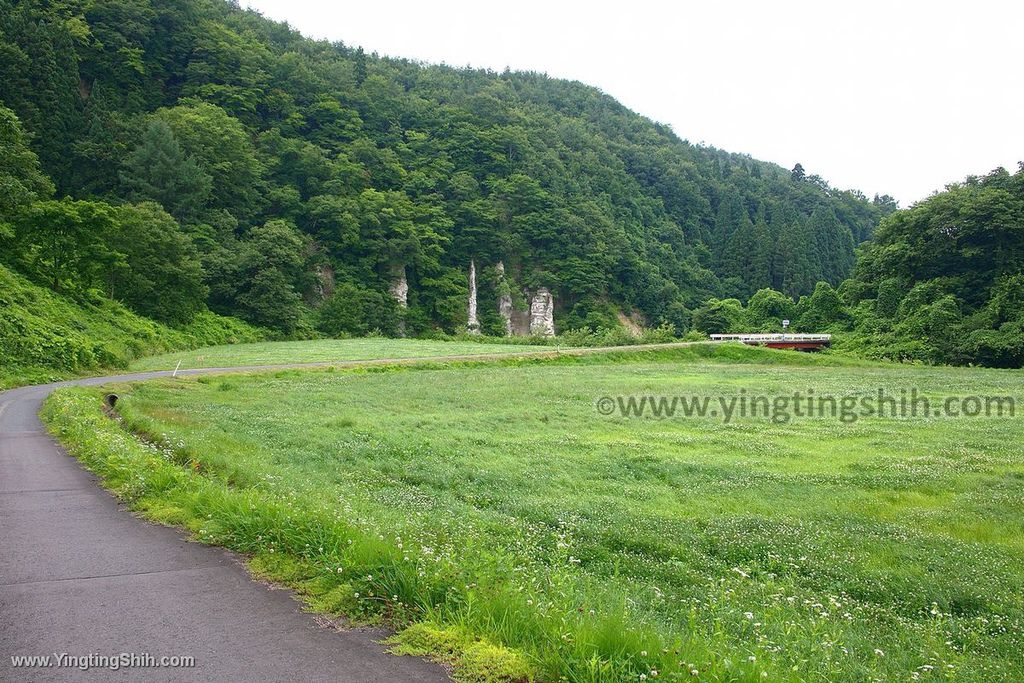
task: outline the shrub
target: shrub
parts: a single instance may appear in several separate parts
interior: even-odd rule
[[[376,331],[382,334],[394,336],[398,333],[400,319],[397,302],[389,294],[347,283],[337,285],[332,295],[321,307],[317,313],[316,328],[325,334],[335,337],[345,335],[361,336]]]
[[[746,331],[746,316],[741,303],[735,299],[709,299],[704,305],[694,310],[693,315],[693,328],[707,334],[716,334]]]

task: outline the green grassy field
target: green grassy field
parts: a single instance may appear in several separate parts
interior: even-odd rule
[[[131,365],[131,370],[140,371],[174,369],[180,360],[182,369],[318,362],[338,362],[360,360],[418,358],[438,356],[482,355],[541,351],[548,347],[532,345],[378,338],[356,338],[358,339],[267,342],[217,346],[139,359]]]
[[[1024,398],[1020,372],[887,366],[736,347],[699,348],[545,361],[434,364],[412,368],[297,371],[152,382],[119,391],[125,424],[153,439],[144,448],[99,414],[95,390],[59,392],[47,405],[45,417],[75,453],[154,519],[188,526],[201,539],[253,554],[253,568],[299,588],[314,608],[408,627],[396,640],[397,651],[441,653],[465,679],[616,680],[1022,680],[1024,593],[1024,429],[1020,417],[837,420],[796,418],[782,425],[762,418],[627,418],[598,412],[601,396],[789,394],[796,389],[843,395],[916,388],[930,397],[995,394]]]

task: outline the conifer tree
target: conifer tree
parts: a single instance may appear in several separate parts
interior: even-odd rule
[[[778,219],[778,236],[773,256],[773,288],[783,292],[791,297],[810,293],[815,282],[814,267],[809,246],[814,243],[805,220],[790,208],[785,208]]]
[[[743,203],[742,197],[736,191],[730,191],[722,199],[718,208],[712,233],[712,243],[711,248],[715,264],[721,267],[726,259],[726,254],[733,234],[750,221],[749,216]],[[736,275],[733,271],[730,275]]]
[[[211,190],[211,177],[202,170],[193,158],[185,155],[168,124],[156,118],[146,128],[139,146],[127,157],[121,174],[122,182],[129,191],[129,196],[136,201],[150,200],[158,202],[169,213],[180,221],[187,221],[199,215]]]

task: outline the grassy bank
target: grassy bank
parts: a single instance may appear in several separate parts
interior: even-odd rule
[[[141,356],[210,345],[257,341],[265,336],[263,332],[240,321],[206,312],[200,314],[186,327],[172,328],[136,315],[116,302],[100,297],[75,301],[33,284],[19,275],[0,265],[0,390],[18,385],[45,382],[106,369],[120,369]]]
[[[399,635],[400,651],[444,653],[467,678],[535,676],[543,680],[905,680],[910,679],[1019,680],[1024,608],[1024,508],[1020,418],[837,419],[691,418],[654,419],[600,414],[600,397],[788,395],[797,389],[847,396],[915,388],[928,397],[1024,394],[1019,372],[880,366],[739,347],[695,348],[549,360],[435,364],[420,368],[288,372],[147,383],[119,391],[126,426],[150,435],[157,445],[143,446],[98,412],[99,393],[83,390],[60,391],[46,406],[46,419],[71,449],[124,497],[157,520],[188,526],[199,538],[252,554],[254,568],[298,587],[315,608],[412,628]]]

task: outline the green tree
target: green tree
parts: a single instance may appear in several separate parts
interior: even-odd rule
[[[45,171],[55,182],[62,195],[69,192],[68,181],[71,175],[71,144],[83,127],[80,105],[82,80],[79,72],[80,56],[75,48],[76,40],[72,33],[73,24],[49,13],[41,3],[16,3],[14,7],[0,7],[0,30],[4,38],[0,47],[0,103],[16,112],[24,127],[33,134],[32,147],[39,156]]]
[[[1024,322],[1024,272],[1002,277],[997,280],[992,289],[991,297],[986,305],[986,310],[990,317],[991,323],[996,326],[1009,322]]]
[[[837,323],[845,322],[847,315],[842,301],[837,291],[828,282],[818,282],[812,294],[802,302],[800,314],[795,326],[801,331],[810,332],[820,332],[828,329]]]
[[[243,317],[251,323],[287,333],[293,332],[297,327],[301,318],[301,297],[284,275],[278,269],[257,270],[238,297],[238,302]]]
[[[16,238],[23,268],[38,281],[45,283],[57,292],[82,290],[102,285],[104,275],[109,272],[119,258],[109,247],[110,236],[115,224],[113,207],[102,203],[65,199],[58,201],[45,201],[34,204],[16,222]]]
[[[116,225],[109,242],[111,249],[123,257],[112,272],[110,295],[120,300],[140,314],[173,324],[186,324],[204,308],[208,290],[203,281],[203,272],[196,249],[171,216],[155,203],[120,206],[116,212]]]
[[[811,250],[814,244],[813,238],[804,219],[791,209],[785,209],[779,213],[774,229],[777,235],[772,266],[774,288],[790,296],[798,296],[811,292],[816,280]]]
[[[746,312],[747,319],[752,329],[760,331],[782,331],[782,320],[792,320],[795,316],[795,303],[791,298],[780,292],[768,288],[764,288],[757,291],[748,301]]]
[[[4,107],[0,107],[0,221],[10,221],[35,200],[49,198],[54,192],[53,184],[41,170],[38,158],[29,146],[29,140],[14,112]]]
[[[721,278],[735,278],[737,282],[741,283],[737,291],[731,293],[741,298],[748,298],[756,289],[771,285],[771,242],[767,227],[762,221],[756,226],[745,216],[739,225],[727,240],[722,253],[719,271]]]
[[[852,234],[848,228],[840,224],[833,210],[820,205],[812,214],[809,221],[809,226],[814,242],[814,277],[836,284],[848,276],[854,263],[854,247]]]
[[[745,314],[741,302],[735,299],[712,299],[693,311],[692,320],[693,329],[709,334],[734,333],[746,331]]]
[[[227,211],[240,221],[245,222],[258,214],[264,204],[263,166],[259,162],[252,140],[242,124],[219,107],[204,102],[188,101],[177,106],[156,111],[154,117],[167,123],[184,152],[193,158],[202,170],[211,177],[214,190],[210,198],[210,208]]]
[[[241,244],[241,255],[236,267],[243,280],[236,296],[237,314],[255,324],[289,333],[295,330],[302,316],[302,302],[300,291],[307,277],[305,266],[305,243],[300,234],[290,225],[283,221],[275,220],[252,229]]]
[[[722,271],[724,277],[735,276],[740,277],[739,265],[729,260],[733,255],[729,248],[735,234],[744,230],[751,223],[749,214],[739,193],[732,191],[723,198],[718,208],[712,233],[712,252],[715,257],[715,266]]]
[[[366,55],[362,47],[358,47],[354,53],[355,75],[355,85],[358,87],[362,86],[366,80],[368,72]]]
[[[186,97],[193,97],[213,104],[233,117],[249,124],[256,124],[260,119],[260,115],[269,109],[292,110],[290,99],[285,93],[273,91],[270,81],[271,54],[267,45],[249,32],[239,31],[223,22],[204,21],[197,32],[185,73],[186,77],[182,94]]]
[[[375,331],[391,336],[398,335],[400,317],[396,301],[389,293],[370,289],[349,283],[342,283],[336,287],[334,291],[317,312],[317,327],[321,332],[334,337],[349,335],[364,335]]]
[[[154,119],[147,126],[139,144],[126,159],[121,174],[122,183],[128,191],[129,197],[136,201],[151,200],[160,204],[169,213],[181,222],[192,219],[201,214],[212,190],[212,178],[201,169],[193,157],[187,157],[181,149],[169,125],[164,120]]]
[[[906,290],[905,286],[899,278],[894,277],[885,279],[878,283],[875,307],[876,312],[882,317],[891,318],[895,316]]]
[[[321,96],[304,110],[306,125],[304,129],[305,136],[312,142],[325,149],[337,152],[345,148],[346,144],[356,139],[362,128],[363,123],[357,112],[342,105],[336,98]]]

